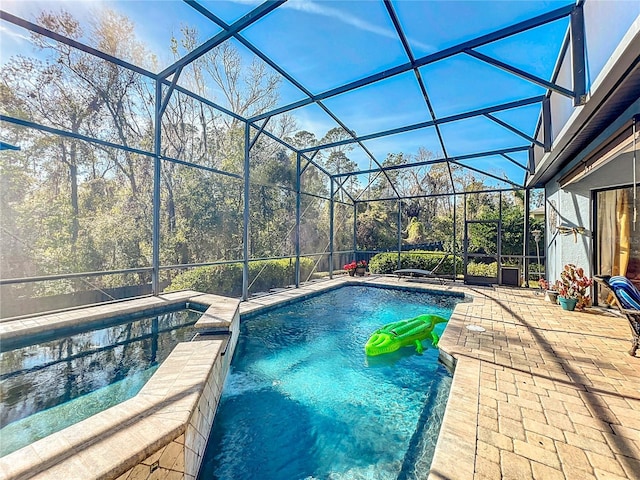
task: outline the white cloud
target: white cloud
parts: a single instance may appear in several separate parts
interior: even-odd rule
[[[57,0],[53,2],[49,0],[2,0],[2,9],[27,20],[31,20],[41,12],[53,10],[65,9],[76,14],[80,11],[85,12],[96,6],[104,4],[104,0]]]
[[[373,24],[340,10],[309,0],[289,0],[283,7],[292,8],[296,10],[328,17],[336,19],[346,24],[357,28],[363,31],[367,31],[375,34],[389,38],[398,38],[394,31]]]
[[[19,54],[26,55],[31,55],[31,40],[28,31],[10,24],[6,24],[3,22],[0,26],[0,65],[7,63],[10,59]]]
[[[288,8],[307,13],[328,17],[334,19],[363,31],[369,32],[387,38],[398,39],[398,35],[394,30],[373,24],[339,9],[328,6],[326,2],[322,3],[311,0],[289,0],[279,8]],[[436,51],[434,47],[415,40],[409,39],[410,45],[417,47],[425,51]],[[254,0],[230,0],[236,3],[249,4],[260,4]]]
[[[311,0],[290,0],[282,6],[305,12],[330,17],[361,30],[376,34],[387,38],[398,39],[397,33],[393,30],[373,24],[344,11],[329,7],[325,4],[318,3]],[[435,47],[410,39],[409,40],[410,45],[416,46],[427,51],[435,51]]]
[[[10,27],[0,24],[0,34],[3,36],[10,37],[14,42],[19,43],[26,42],[30,42],[30,38],[27,34],[23,33],[23,29],[17,30]]]
[[[292,113],[295,119],[299,130],[304,130],[314,133],[318,139],[323,137],[330,129],[336,127],[337,124],[327,117],[322,116],[317,112],[308,112],[301,109]]]

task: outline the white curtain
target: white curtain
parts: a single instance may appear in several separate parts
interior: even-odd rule
[[[629,264],[630,252],[630,206],[628,202],[629,195],[626,188],[601,192],[598,197],[598,238],[600,274],[609,275],[625,275]]]
[[[628,189],[618,189],[598,193],[598,206],[597,210],[598,218],[598,254],[600,270],[599,274],[608,275],[626,275],[629,264],[631,240],[630,236],[631,216]],[[601,300],[609,303],[614,300],[601,290],[600,294]]]

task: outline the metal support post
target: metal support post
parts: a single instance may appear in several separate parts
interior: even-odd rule
[[[243,272],[242,295],[243,300],[248,300],[249,271],[249,219],[250,197],[250,127],[249,123],[245,123],[244,154],[244,183],[243,228]]]
[[[355,258],[357,247],[357,210],[358,210],[357,206],[357,202],[354,202],[354,208],[353,229],[353,254],[354,258]]]
[[[535,159],[534,148],[532,145],[528,150],[528,160],[527,169],[530,174],[533,174],[535,171]]]
[[[462,251],[463,255],[463,270],[464,280],[466,283],[467,274],[468,252],[468,242],[467,233],[468,235],[467,226],[467,196],[466,192],[463,196],[463,223],[464,227],[463,240],[463,247]]]
[[[456,203],[457,195],[453,194],[453,240],[452,244],[453,258],[454,263],[453,264],[453,270],[454,282],[457,275],[457,253],[456,249],[457,229],[457,221],[456,214],[457,210]]]
[[[498,284],[501,285],[502,283],[502,214],[503,210],[502,199],[502,192],[499,192],[499,218],[497,232],[497,252]]]
[[[296,214],[295,237],[295,252],[296,256],[295,271],[295,285],[298,289],[300,285],[300,230],[301,208],[301,156],[300,152],[297,152],[296,159]]]
[[[551,152],[552,140],[552,125],[551,114],[550,97],[545,96],[542,102],[543,131],[544,142],[544,152]]]
[[[571,12],[570,21],[572,56],[573,89],[574,97],[574,106],[584,105],[586,101],[586,79],[585,56],[585,43],[584,20],[583,3],[579,2]]]
[[[530,222],[530,189],[526,189],[524,193],[524,230],[523,253],[523,264],[524,286],[528,288],[529,286],[529,267],[528,256],[530,244],[529,238]],[[537,266],[538,274],[540,268],[538,262],[538,268]],[[538,259],[539,261],[539,254]]]
[[[334,196],[335,194],[334,181],[335,180],[331,179],[330,184],[330,199],[329,226],[330,230],[329,247],[329,276],[331,280],[333,277],[333,270],[334,234]]]
[[[159,78],[155,83],[155,105],[154,148],[153,206],[152,241],[152,291],[153,295],[160,295],[160,251],[159,247],[160,241],[160,204],[161,162],[160,156],[161,152],[161,130],[162,114],[161,110],[162,102],[162,84]]]
[[[397,269],[401,269],[401,259],[402,237],[402,231],[401,224],[402,220],[401,201],[399,200],[397,201],[398,209],[397,216],[397,220],[398,226],[397,224],[398,247],[398,256]]]

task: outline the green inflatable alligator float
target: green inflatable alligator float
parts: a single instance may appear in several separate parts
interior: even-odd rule
[[[434,348],[438,346],[439,337],[433,330],[436,324],[447,322],[447,320],[437,315],[425,314],[414,318],[390,323],[375,331],[368,340],[365,346],[365,353],[369,356],[375,356],[396,351],[402,347],[409,346],[415,346],[418,353],[424,352],[421,340],[431,337]]]

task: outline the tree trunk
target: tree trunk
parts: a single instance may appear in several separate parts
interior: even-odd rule
[[[68,152],[64,140],[60,144],[62,156],[62,161],[68,166],[70,187],[70,200],[72,213],[70,237],[71,235],[71,248],[72,254],[75,254],[76,245],[79,231],[79,211],[78,188],[77,150],[77,147],[74,141],[71,142],[71,146]]]
[[[74,140],[71,144],[70,153],[70,163],[69,167],[70,177],[71,197],[72,215],[71,237],[72,247],[75,254],[75,246],[77,242],[79,229],[79,210],[78,187],[78,177],[77,154],[77,146]]]

